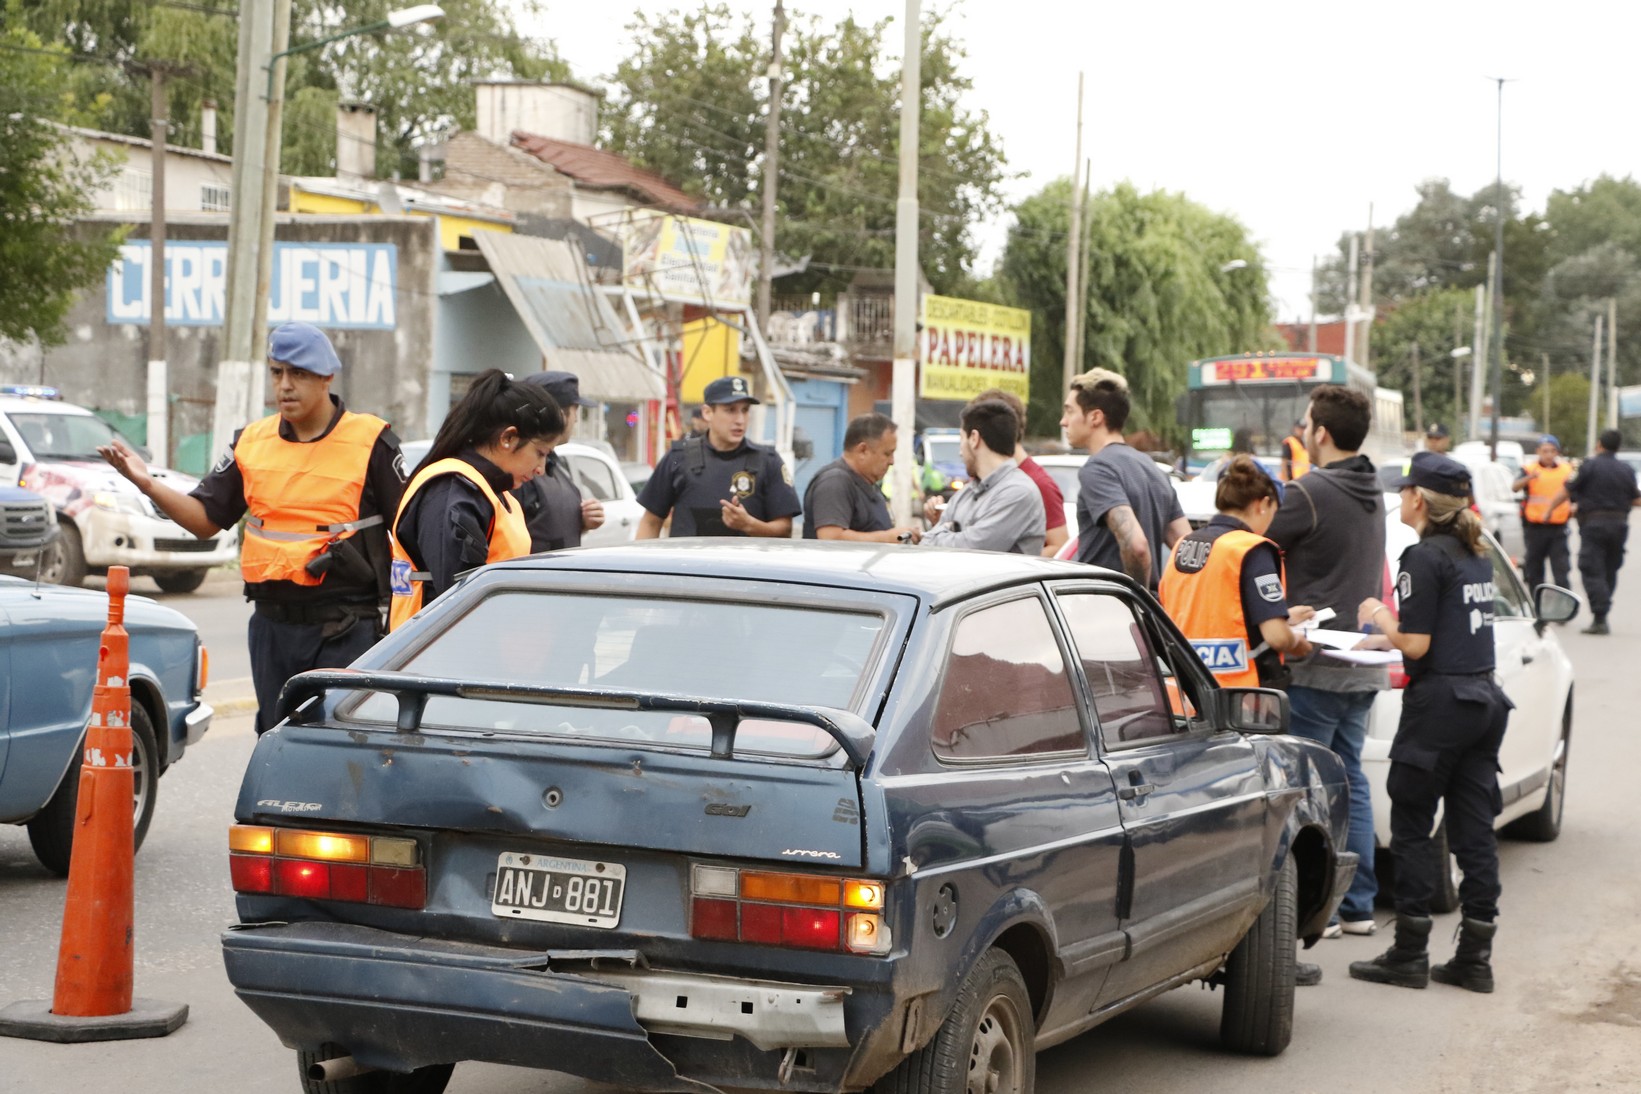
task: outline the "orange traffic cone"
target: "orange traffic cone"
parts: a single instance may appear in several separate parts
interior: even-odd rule
[[[124,627],[124,603],[129,587],[129,570],[121,565],[110,569],[107,582],[110,606],[98,653],[97,682],[85,741],[54,996],[49,1011],[40,1012],[38,1002],[23,1002],[0,1010],[0,1034],[66,1042],[164,1036],[186,1021],[187,1006],[133,999],[133,783],[128,634]]]

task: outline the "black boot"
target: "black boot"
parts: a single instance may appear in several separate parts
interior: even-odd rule
[[[1461,922],[1455,954],[1449,962],[1433,966],[1430,971],[1431,980],[1480,993],[1494,992],[1494,980],[1490,962],[1492,943],[1496,930],[1497,923],[1465,917]]]
[[[1432,928],[1432,920],[1426,916],[1411,916],[1398,913],[1395,922],[1394,944],[1386,952],[1371,960],[1350,963],[1349,974],[1352,978],[1372,982],[1422,989],[1427,986],[1430,975],[1427,950],[1428,938]]]

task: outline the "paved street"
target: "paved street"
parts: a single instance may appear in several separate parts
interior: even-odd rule
[[[1496,957],[1499,991],[1484,997],[1437,985],[1418,993],[1357,983],[1344,974],[1348,961],[1373,955],[1389,942],[1385,935],[1322,942],[1312,953],[1327,971],[1322,986],[1300,991],[1294,1045],[1277,1060],[1230,1058],[1216,1048],[1220,995],[1185,988],[1040,1057],[1038,1090],[1058,1094],[1100,1089],[1267,1091],[1519,1092],[1632,1089],[1641,1065],[1641,936],[1634,910],[1641,905],[1641,832],[1635,822],[1636,781],[1641,770],[1641,736],[1634,731],[1634,665],[1641,654],[1641,572],[1632,564],[1620,593],[1613,639],[1586,638],[1570,626],[1561,633],[1580,671],[1566,818],[1562,839],[1548,846],[1506,842],[1503,847],[1504,903]],[[0,1093],[41,1094],[89,1089],[115,1082],[128,1094],[159,1094],[179,1087],[239,1094],[285,1094],[298,1089],[292,1056],[231,994],[222,971],[216,935],[233,918],[223,840],[239,778],[254,743],[248,715],[224,718],[161,784],[158,814],[137,865],[137,994],[191,1004],[190,1022],[168,1039],[78,1046],[0,1040]],[[0,1003],[50,996],[64,885],[36,866],[21,828],[0,828],[0,918],[7,943],[0,951]],[[454,1094],[589,1094],[610,1088],[503,1068],[464,1064],[449,1087]],[[237,628],[226,605],[237,602],[237,585],[205,596],[167,598],[212,627]],[[1456,916],[1439,917],[1433,947],[1439,957],[1448,953]],[[214,662],[227,661],[227,637],[213,640]]]

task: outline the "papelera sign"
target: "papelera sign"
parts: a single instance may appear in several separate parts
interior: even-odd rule
[[[1009,391],[1024,400],[1029,398],[1030,340],[1031,313],[1027,310],[934,295],[924,295],[921,310],[922,329],[918,341],[920,372],[919,394],[923,398],[966,401],[991,387]]]

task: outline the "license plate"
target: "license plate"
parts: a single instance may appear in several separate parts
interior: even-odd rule
[[[625,867],[620,864],[504,851],[499,858],[491,912],[497,916],[612,929],[619,923],[625,880]]]

